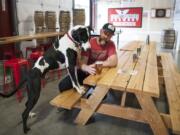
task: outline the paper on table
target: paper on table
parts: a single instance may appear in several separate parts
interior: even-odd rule
[[[131,75],[135,75],[139,72],[136,70],[132,70],[128,73]]]
[[[119,74],[123,74],[127,73],[127,71],[122,69],[120,69],[116,72]]]
[[[127,73],[131,75],[135,75],[139,72],[136,70],[126,70],[120,69],[116,72],[119,74],[126,74]]]

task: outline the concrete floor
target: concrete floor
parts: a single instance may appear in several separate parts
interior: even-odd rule
[[[103,115],[99,114],[95,114],[89,121],[87,125],[81,126],[74,124],[73,122],[79,110],[75,109],[71,111],[63,110],[58,112],[57,108],[54,107],[49,104],[49,101],[55,97],[59,93],[57,87],[59,80],[55,80],[53,81],[49,81],[43,89],[39,100],[36,106],[32,111],[37,113],[37,116],[29,119],[28,124],[31,128],[31,131],[27,135],[38,135],[42,134],[47,135],[92,135],[92,134],[97,135],[153,135],[153,134],[149,125],[135,122],[122,119]],[[21,119],[21,114],[25,107],[26,98],[25,97],[21,103],[16,102],[15,96],[11,97],[12,98],[4,99],[0,98],[0,135],[23,135]],[[161,88],[161,96],[159,100],[155,100],[155,104],[160,112],[168,112],[167,108],[167,104],[165,101],[164,95],[163,88]],[[136,99],[130,93],[127,98],[132,99],[125,105],[136,107],[138,108],[138,104],[136,103]],[[180,63],[178,63],[180,59],[180,54],[177,54],[175,58],[179,68],[180,67]],[[112,94],[109,94],[107,100],[112,101],[117,97],[112,98]],[[168,51],[172,52],[172,50],[159,50],[162,51]]]

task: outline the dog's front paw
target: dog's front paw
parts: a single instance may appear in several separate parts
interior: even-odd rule
[[[85,90],[82,90],[79,92],[82,96],[85,92]]]
[[[79,94],[83,95],[85,92],[85,88],[82,86],[78,87],[75,87],[75,88],[78,92]]]
[[[81,91],[82,89],[82,93],[83,95],[86,91],[86,88],[84,86],[80,86]]]
[[[78,90],[79,95],[80,93],[82,96],[85,92],[85,90],[81,88]]]

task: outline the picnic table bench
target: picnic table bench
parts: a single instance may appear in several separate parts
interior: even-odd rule
[[[164,84],[166,89],[166,93],[168,101],[169,109],[169,116],[171,121],[171,125],[170,125],[172,129],[173,133],[178,134],[180,134],[180,73],[179,73],[177,68],[174,62],[171,54],[169,53],[161,53],[160,55],[163,73]]]
[[[180,76],[174,63],[171,55],[166,53],[161,53],[157,59],[156,48],[156,43],[151,41],[150,45],[146,45],[142,46],[142,42],[136,42],[137,46],[130,47],[135,49],[133,50],[121,50],[118,54],[118,66],[113,68],[104,68],[100,75],[91,75],[87,77],[84,81],[84,85],[95,86],[94,90],[92,94],[88,99],[84,98],[72,89],[68,91],[61,93],[50,102],[53,106],[67,108],[65,109],[80,108],[80,111],[75,120],[76,124],[85,125],[89,119],[95,112],[119,118],[121,118],[149,124],[152,130],[155,135],[169,135],[168,128],[172,129],[172,132],[176,134],[180,134],[180,80]],[[153,98],[159,99],[160,95],[159,84],[160,86],[159,78],[163,79],[168,100],[169,109],[170,113],[168,114],[158,112],[157,108],[154,103]],[[106,94],[112,89],[118,91],[123,92],[120,105],[104,103],[102,101]],[[125,103],[127,99],[127,93],[133,93],[136,97],[139,103],[141,108],[137,108],[127,107]],[[132,58],[134,53],[136,53],[136,47],[139,48],[140,45],[142,50],[138,60],[135,63]],[[162,76],[159,75],[159,69],[163,70],[162,71]]]

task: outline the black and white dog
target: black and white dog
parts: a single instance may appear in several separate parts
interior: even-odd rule
[[[81,94],[85,93],[84,92],[84,88],[80,86],[77,76],[77,66],[76,68],[77,62],[78,53],[79,48],[86,50],[90,47],[89,41],[90,37],[90,33],[92,29],[89,27],[78,25],[69,30],[67,34],[64,35],[61,39],[54,42],[53,47],[49,48],[45,54],[36,61],[33,68],[28,71],[27,75],[23,81],[21,81],[21,82],[17,88],[9,94],[5,95],[5,94],[0,93],[0,96],[5,97],[9,97],[16,93],[16,92],[26,81],[27,88],[27,92],[28,98],[26,104],[26,108],[22,114],[23,126],[24,133],[27,133],[30,129],[27,125],[27,120],[30,112],[33,108],[37,102],[39,98],[41,89],[41,78],[50,70],[55,69],[59,67],[59,63],[65,63],[74,88]]]

